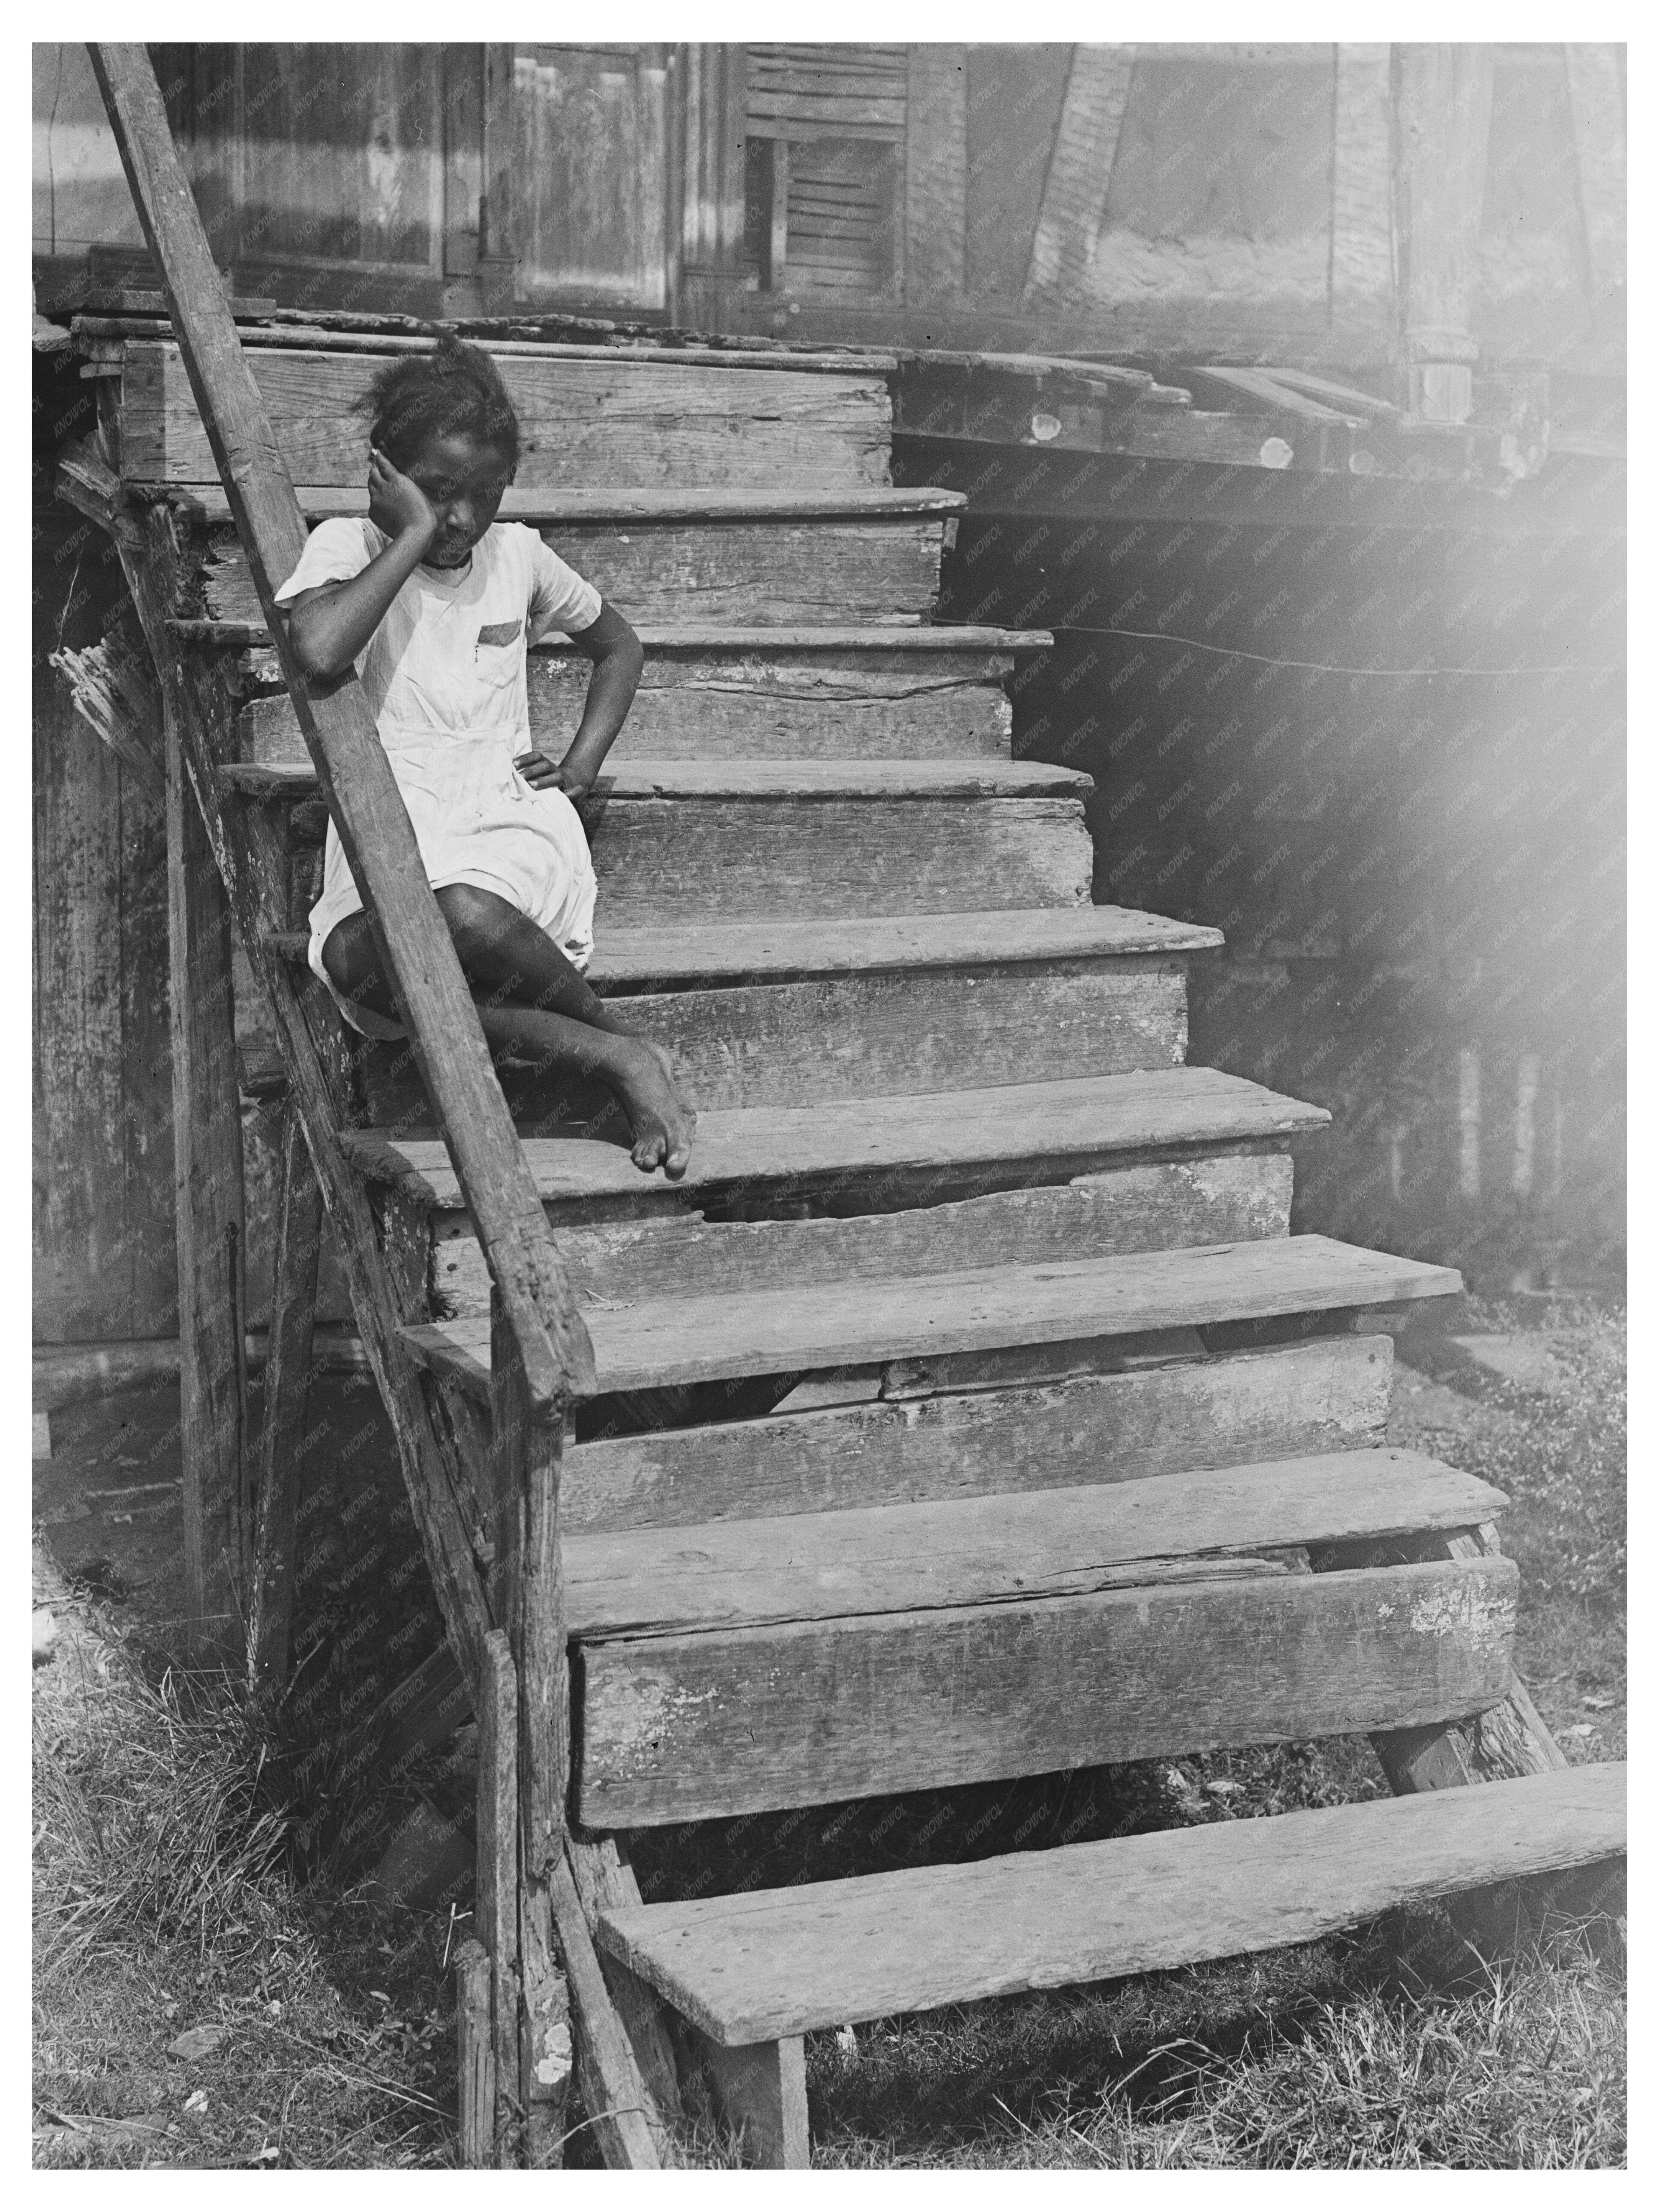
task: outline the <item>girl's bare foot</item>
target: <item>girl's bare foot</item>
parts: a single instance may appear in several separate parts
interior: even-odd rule
[[[630,1039],[613,1079],[635,1137],[630,1154],[635,1165],[647,1173],[660,1165],[672,1181],[683,1176],[690,1159],[696,1120],[696,1112],[681,1101],[672,1082],[671,1064],[663,1048],[644,1039]]]

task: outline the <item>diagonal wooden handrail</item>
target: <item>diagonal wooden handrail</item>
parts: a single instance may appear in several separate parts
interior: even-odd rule
[[[386,969],[393,981],[423,1085],[447,1142],[494,1282],[520,1346],[531,1403],[542,1412],[594,1389],[593,1356],[490,1060],[479,1019],[421,860],[416,837],[366,699],[354,675],[313,688],[296,663],[273,594],[297,563],[307,532],[289,472],[244,355],[188,181],[177,155],[159,86],[145,46],[90,43],[88,50],[147,240],[160,267],[173,329],[302,731]]]

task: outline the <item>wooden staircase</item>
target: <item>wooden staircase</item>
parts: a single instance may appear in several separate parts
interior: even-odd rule
[[[607,1097],[503,1065],[496,1106],[464,1115],[434,1016],[413,1009],[414,1052],[349,1035],[302,961],[325,813],[355,803],[324,700],[293,704],[261,609],[272,582],[247,476],[236,532],[185,366],[211,381],[216,327],[136,140],[145,110],[108,94],[184,341],[106,323],[82,333],[100,382],[100,447],[67,471],[66,491],[117,533],[206,834],[269,1006],[290,1103],[264,1462],[247,1553],[256,1665],[280,1655],[323,1205],[400,1449],[465,1697],[480,1721],[479,1936],[462,1973],[463,2153],[476,2162],[555,2160],[571,2059],[610,2163],[661,2162],[677,2093],[654,1996],[679,2010],[763,2163],[806,2162],[802,2035],[820,2025],[1293,1942],[1403,1901],[1585,1864],[1622,1850],[1622,1771],[1566,1771],[1511,1669],[1516,1572],[1497,1547],[1501,1492],[1383,1441],[1392,1342],[1363,1316],[1459,1287],[1452,1272],[1290,1232],[1291,1139],[1325,1115],[1186,1060],[1186,964],[1217,933],[1091,903],[1085,776],[1012,755],[1008,678],[1041,635],[927,627],[958,495],[892,489],[880,359],[500,344],[526,449],[507,515],[538,526],[640,626],[648,656],[640,701],[587,809],[600,892],[593,978],[673,1051],[702,1121],[684,1184],[635,1171]],[[641,1904],[624,1856],[628,1831],[1119,1760],[1370,1730],[1400,1802],[687,1904]],[[349,404],[384,354],[417,338],[249,331],[245,358],[309,516],[361,507],[365,440]],[[532,655],[532,725],[557,742],[573,725],[581,664],[555,643]],[[483,1209],[477,1123],[511,1113],[513,1192],[532,1192],[537,1220]],[[412,928],[368,885],[388,945]]]

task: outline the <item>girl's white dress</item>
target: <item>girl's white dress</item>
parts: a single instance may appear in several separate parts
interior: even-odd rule
[[[550,632],[586,629],[600,613],[600,595],[523,525],[495,523],[477,544],[465,573],[416,568],[356,664],[410,818],[432,887],[468,883],[503,897],[537,923],[580,969],[591,957],[597,884],[582,824],[573,803],[558,789],[534,790],[514,768],[514,759],[532,749],[526,686],[526,646]],[[327,519],[311,533],[297,568],[275,595],[285,605],[302,592],[358,574],[389,541],[366,517]],[[310,914],[309,966],[332,992],[320,955],[330,932],[362,904],[331,822],[327,831],[322,894]],[[343,1004],[353,1025],[376,1036],[400,1036],[398,1025]]]

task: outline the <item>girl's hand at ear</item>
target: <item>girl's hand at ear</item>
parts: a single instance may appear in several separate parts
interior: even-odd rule
[[[423,550],[438,533],[438,518],[428,498],[417,484],[397,470],[378,448],[371,448],[368,480],[370,521],[389,538],[416,541]]]

